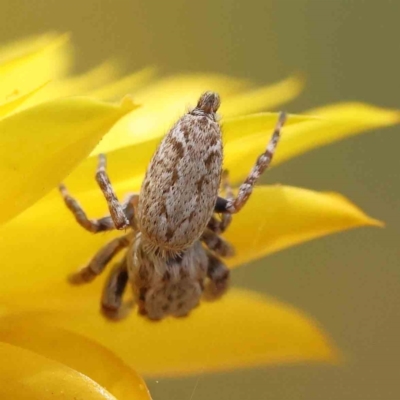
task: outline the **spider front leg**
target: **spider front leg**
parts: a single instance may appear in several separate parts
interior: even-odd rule
[[[117,197],[113,189],[110,181],[108,176],[106,172],[106,156],[103,154],[99,154],[99,162],[96,174],[96,180],[106,199],[110,213],[112,219],[117,230],[123,229],[129,226],[129,222],[124,212],[123,208],[119,202]]]
[[[82,227],[90,232],[95,233],[116,229],[111,216],[106,216],[99,219],[88,219],[85,212],[76,199],[71,196],[68,191],[64,184],[60,184],[59,187],[60,192],[68,209],[72,212],[76,220]]]
[[[85,212],[76,199],[71,196],[64,184],[59,184],[59,189],[66,205],[73,214],[76,220],[82,227],[90,232],[95,233],[116,229],[120,229],[127,228],[130,224],[131,228],[135,228],[135,219],[134,210],[138,204],[138,194],[132,194],[124,201],[123,205],[120,205],[105,171],[106,160],[104,155],[100,155],[98,168],[96,174],[96,179],[107,201],[111,215],[103,217],[99,219],[88,219]]]
[[[227,213],[231,214],[236,213],[245,205],[251,194],[255,184],[264,171],[268,168],[271,162],[280,138],[280,134],[287,117],[285,112],[281,112],[280,114],[271,139],[264,153],[259,156],[257,161],[245,181],[240,185],[238,194],[236,198],[226,199],[218,197],[215,208],[215,212],[220,213]]]
[[[104,287],[101,302],[101,309],[104,316],[110,319],[116,320],[124,317],[131,307],[133,303],[126,303],[124,308],[122,301],[123,296],[129,277],[128,278],[127,261],[125,256],[111,271]]]
[[[92,259],[88,264],[77,272],[73,274],[69,277],[69,281],[74,284],[79,284],[91,282],[95,277],[101,274],[107,265],[120,251],[128,246],[130,242],[131,234],[130,234],[115,239],[106,244]]]

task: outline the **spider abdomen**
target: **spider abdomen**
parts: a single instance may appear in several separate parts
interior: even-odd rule
[[[222,142],[219,124],[214,120],[214,116],[198,111],[198,113],[189,113],[182,117],[165,137],[159,146],[151,161],[141,188],[138,212],[138,221],[141,232],[153,248],[166,252],[178,252],[187,248],[200,237],[212,215],[218,194],[222,167]]]

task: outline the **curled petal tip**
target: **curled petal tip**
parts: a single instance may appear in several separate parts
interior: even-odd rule
[[[297,92],[297,94],[300,94],[304,88],[307,82],[307,78],[305,72],[301,71],[296,71],[287,78],[286,81],[292,83],[294,89],[295,88]]]
[[[382,228],[386,227],[386,223],[377,219],[373,218],[368,215],[360,208],[355,205],[343,195],[337,192],[326,192],[324,193],[332,198],[336,198],[339,201],[349,206],[353,209],[355,213],[354,215],[358,215],[358,223],[354,226],[372,226]]]
[[[132,96],[131,95],[127,95],[123,97],[120,104],[121,108],[132,111],[140,107],[140,105],[135,103]]]
[[[373,226],[375,227],[384,228],[386,227],[386,223],[384,221],[376,220],[378,219],[369,218],[367,221],[367,225]]]

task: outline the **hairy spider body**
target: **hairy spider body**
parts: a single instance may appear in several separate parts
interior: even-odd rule
[[[223,150],[220,127],[216,115],[220,102],[218,94],[206,91],[200,98],[196,107],[181,118],[163,139],[151,160],[139,195],[131,195],[121,206],[114,192],[106,172],[105,156],[100,156],[96,179],[108,203],[110,215],[96,220],[90,220],[75,199],[70,196],[64,185],[60,185],[60,190],[66,204],[82,227],[93,233],[115,229],[131,229],[126,235],[112,240],[99,251],[86,266],[70,277],[72,283],[84,283],[93,280],[123,248],[127,252],[111,271],[104,287],[101,304],[104,315],[111,318],[119,318],[125,313],[121,298],[129,281],[132,287],[134,302],[138,307],[139,313],[155,320],[171,315],[177,317],[185,316],[198,305],[201,298],[215,299],[222,295],[228,287],[229,271],[219,257],[230,257],[234,252],[232,246],[219,235],[230,225],[232,214],[239,211],[247,201],[257,180],[271,162],[286,116],[281,113],[269,144],[256,163],[235,197],[230,186],[227,172],[222,173]],[[218,197],[220,185],[226,197]]]
[[[178,317],[186,314],[199,303],[204,288],[203,283],[207,276],[207,269],[208,261],[207,254],[198,240],[185,250],[181,257],[170,257],[166,260],[154,253],[148,253],[142,245],[140,233],[136,238],[134,244],[128,251],[128,270],[135,301],[138,305],[140,313],[146,315],[151,319],[159,319],[168,314]]]
[[[221,132],[214,110],[219,107],[219,99],[212,93],[207,92],[199,100],[198,107],[181,118],[164,138],[155,153],[150,163],[141,188],[137,215],[139,228],[143,237],[143,245],[150,251],[155,250],[161,253],[173,255],[190,247],[192,243],[200,237],[213,213],[218,193],[221,177],[223,155]],[[207,102],[209,96],[216,103],[210,107]]]

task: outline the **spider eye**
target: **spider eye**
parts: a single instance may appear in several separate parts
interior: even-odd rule
[[[219,95],[215,92],[210,91],[206,91],[200,98],[197,105],[197,108],[202,110],[206,113],[215,113],[218,109],[220,105],[220,99]]]

